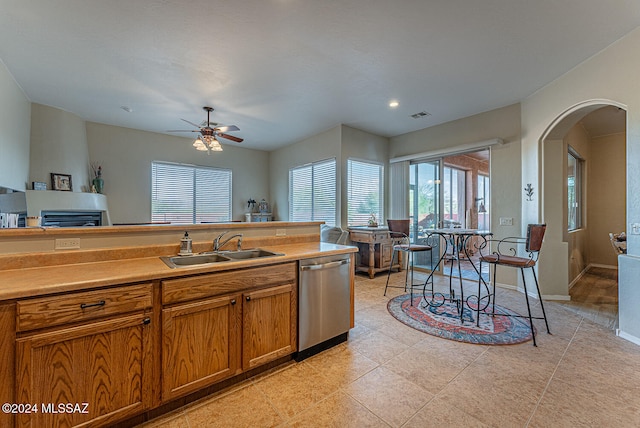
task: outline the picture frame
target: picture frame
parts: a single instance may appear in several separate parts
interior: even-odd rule
[[[44,182],[35,181],[33,182],[32,183],[32,189],[35,190],[47,190],[47,184]]]
[[[72,176],[68,174],[51,173],[51,182],[53,190],[62,191],[72,191]]]

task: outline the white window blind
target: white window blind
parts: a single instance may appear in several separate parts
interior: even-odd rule
[[[152,222],[189,223],[218,222],[231,221],[231,195],[232,175],[231,170],[217,168],[203,167],[157,162],[152,162]]]
[[[328,225],[334,226],[336,221],[336,159],[331,159],[289,169],[289,221],[323,221]]]
[[[348,159],[348,226],[361,225],[366,225],[371,215],[374,214],[379,223],[383,221],[383,167],[381,164]]]

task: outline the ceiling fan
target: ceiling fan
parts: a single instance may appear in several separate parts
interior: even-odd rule
[[[212,107],[204,106],[203,110],[207,111],[207,121],[201,125],[199,125],[184,119],[180,119],[198,129],[196,130],[170,130],[166,132],[196,132],[200,134],[195,141],[193,145],[197,150],[206,151],[222,151],[222,148],[217,138],[224,138],[238,143],[242,143],[243,139],[226,133],[239,130],[238,126],[232,125],[224,126],[210,121],[210,113],[214,110]]]

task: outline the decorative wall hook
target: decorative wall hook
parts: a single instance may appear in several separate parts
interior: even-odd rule
[[[527,197],[526,201],[531,201],[533,200],[532,197],[534,193],[534,188],[533,188],[531,183],[528,183],[524,189]]]

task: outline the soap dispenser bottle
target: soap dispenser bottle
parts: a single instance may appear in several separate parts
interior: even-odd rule
[[[179,255],[183,256],[192,254],[192,240],[189,236],[187,231],[186,230],[183,237],[181,240],[180,250]]]

